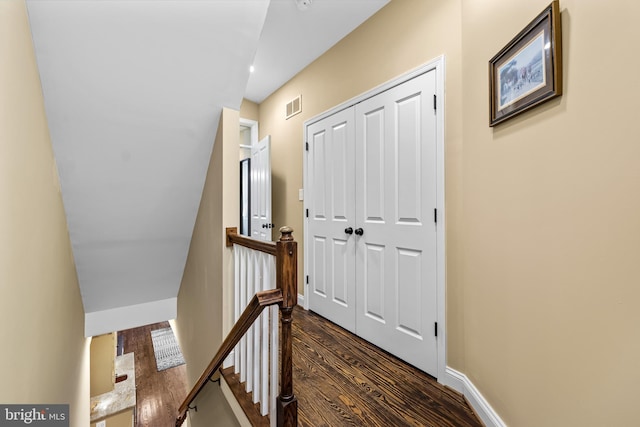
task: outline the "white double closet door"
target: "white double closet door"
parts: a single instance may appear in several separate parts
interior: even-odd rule
[[[430,71],[308,126],[307,179],[309,194],[308,240],[309,303],[310,309],[432,375],[437,376],[437,339],[435,335],[436,309],[436,224],[434,218],[436,203],[436,113],[434,109],[435,71]]]

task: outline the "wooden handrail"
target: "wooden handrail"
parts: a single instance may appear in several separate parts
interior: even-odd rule
[[[297,425],[297,399],[293,392],[292,343],[291,326],[293,309],[297,303],[297,244],[292,235],[293,230],[288,227],[280,227],[281,236],[278,242],[257,241],[237,234],[237,228],[226,228],[226,246],[231,246],[235,243],[256,250],[276,256],[276,289],[259,292],[255,294],[230,332],[225,339],[218,351],[180,407],[176,420],[176,427],[180,427],[186,418],[189,407],[210,379],[221,366],[224,361],[266,307],[276,304],[280,306],[281,337],[280,346],[281,359],[280,380],[281,389],[277,401],[277,415],[277,426],[293,427]]]
[[[251,238],[241,235],[237,234],[237,228],[231,227],[226,229],[226,246],[231,247],[234,243],[255,250],[266,253],[271,255],[276,256],[276,249],[277,243],[269,241],[262,241]]]
[[[222,344],[218,351],[180,407],[176,422],[176,427],[178,427],[183,423],[190,405],[195,399],[210,379],[221,366],[223,362],[240,340],[245,334],[266,307],[283,302],[282,290],[274,289],[256,293]]]

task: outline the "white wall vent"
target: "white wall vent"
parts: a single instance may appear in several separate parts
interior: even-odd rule
[[[301,95],[300,95],[294,99],[286,104],[286,110],[285,119],[288,119],[301,112]]]

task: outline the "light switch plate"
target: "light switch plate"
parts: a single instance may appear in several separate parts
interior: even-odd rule
[[[299,201],[303,201],[304,199],[304,191],[303,189],[299,189]]]

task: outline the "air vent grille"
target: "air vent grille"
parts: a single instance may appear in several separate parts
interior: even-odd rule
[[[299,96],[287,103],[286,106],[285,119],[288,119],[300,113],[301,111],[301,95],[299,95]]]

